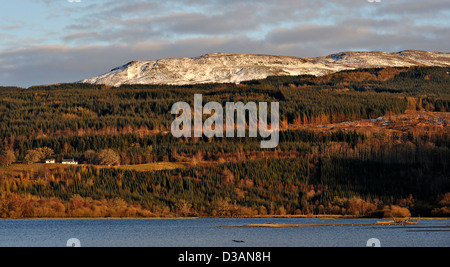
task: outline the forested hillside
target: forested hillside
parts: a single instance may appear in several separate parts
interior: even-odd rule
[[[450,135],[448,123],[450,107],[450,81],[449,68],[427,68],[394,68],[347,71],[324,76],[271,77],[267,79],[236,84],[209,84],[190,86],[125,85],[120,87],[82,84],[66,84],[32,87],[27,89],[0,87],[0,218],[55,217],[122,217],[304,215],[327,214],[381,217],[386,216],[450,216]],[[225,102],[279,102],[281,123],[280,144],[276,149],[261,149],[259,140],[254,138],[217,138],[175,139],[170,133],[170,126],[174,118],[170,111],[174,102],[185,101],[193,106],[194,94],[202,94],[204,103],[215,100],[225,106]],[[59,161],[69,158],[77,160],[81,165],[70,167],[57,164],[43,164],[49,158]],[[155,164],[171,167],[154,170]]]

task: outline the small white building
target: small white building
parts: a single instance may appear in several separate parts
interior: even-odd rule
[[[62,162],[62,164],[69,165],[78,165],[79,163],[73,159],[63,159]]]
[[[47,164],[55,164],[56,162],[56,160],[54,159],[48,159],[44,162]]]

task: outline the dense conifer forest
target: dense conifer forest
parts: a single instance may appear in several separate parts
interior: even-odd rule
[[[407,68],[366,69],[342,72],[322,77],[307,76],[277,77],[237,84],[207,84],[191,86],[145,85],[127,85],[116,87],[82,84],[63,84],[26,88],[0,87],[0,218],[73,217],[246,216],[303,215],[343,215],[363,217],[450,216],[450,138],[448,122],[450,107],[450,69],[437,67],[423,68]],[[261,149],[259,138],[174,138],[169,131],[175,116],[170,114],[172,105],[182,100],[194,106],[194,94],[202,94],[204,103],[214,101],[223,105],[227,102],[280,102],[280,145],[275,149]],[[80,165],[45,164],[46,159],[75,159]],[[346,126],[348,122],[373,123],[377,120],[385,124],[379,127]]]

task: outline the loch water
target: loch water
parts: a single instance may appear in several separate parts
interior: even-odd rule
[[[70,239],[79,240],[81,247],[365,247],[370,239],[378,239],[382,247],[450,247],[450,219],[423,219],[416,225],[357,225],[376,223],[376,219],[322,219],[288,218],[240,219],[202,219],[62,219],[0,220],[0,247],[65,247]],[[222,226],[260,224],[262,223],[297,224],[345,224],[345,226],[299,227],[287,228],[251,227],[224,227]]]

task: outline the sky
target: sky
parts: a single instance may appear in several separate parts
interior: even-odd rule
[[[374,51],[397,52],[404,50],[422,50],[438,52],[449,52],[450,42],[450,0],[382,0],[378,2],[367,0],[165,0],[0,0],[0,86],[13,86],[28,87],[34,85],[73,82],[103,74],[114,68],[135,60],[151,60],[163,58],[194,57],[215,52],[264,54],[306,57],[317,57],[345,51]]]

